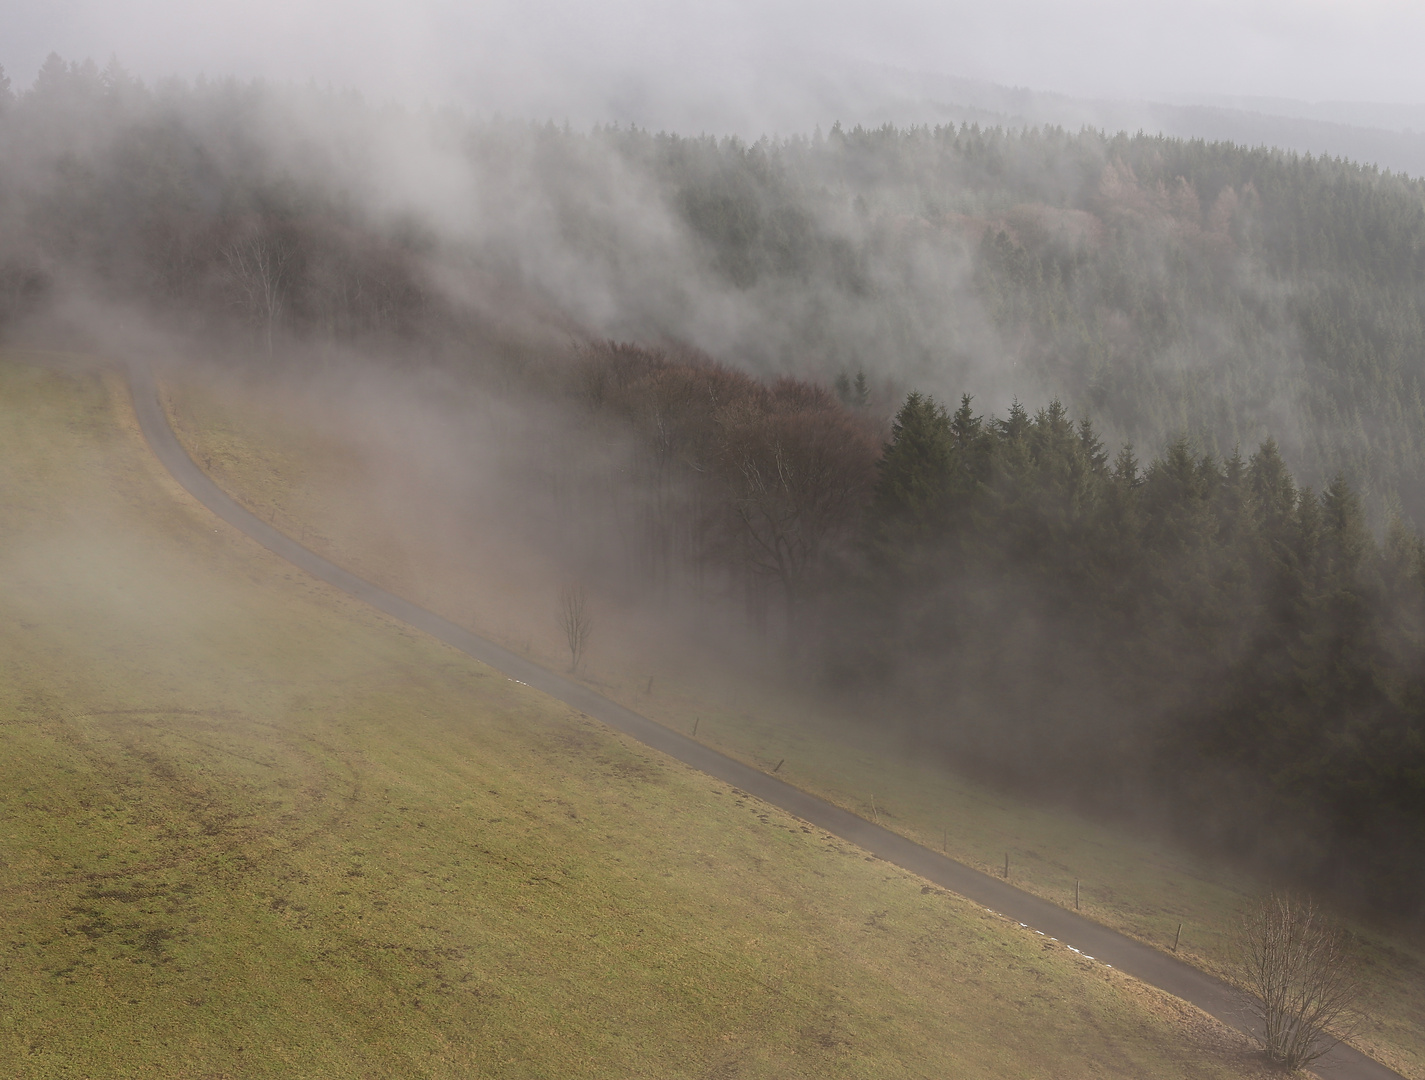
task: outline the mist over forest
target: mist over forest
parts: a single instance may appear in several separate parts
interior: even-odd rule
[[[469,432],[468,462],[498,461],[505,506],[571,575],[771,649],[791,679],[859,703],[897,734],[999,782],[1142,819],[1277,874],[1398,914],[1425,899],[1425,667],[1425,183],[1350,161],[1226,143],[1053,127],[837,127],[757,142],[611,126],[586,129],[371,103],[352,92],[229,80],[143,84],[122,69],[50,57],[29,90],[0,89],[0,331],[8,342],[66,342],[109,351],[141,348],[330,387],[439,378],[498,403],[499,423]]]

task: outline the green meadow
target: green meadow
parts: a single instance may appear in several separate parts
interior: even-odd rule
[[[606,695],[688,734],[767,771],[782,762],[777,775],[973,866],[999,874],[1008,853],[1011,881],[1027,890],[1072,908],[1077,884],[1079,909],[1087,916],[1188,959],[1212,972],[1231,977],[1234,935],[1244,903],[1269,885],[1128,826],[1091,820],[1060,807],[1035,805],[976,783],[888,735],[895,724],[873,724],[797,693],[723,669],[668,638],[624,626],[637,647],[614,647],[607,615],[595,638],[585,679]],[[503,586],[489,560],[453,558],[427,540],[435,529],[415,515],[382,514],[379,498],[359,490],[361,447],[346,445],[330,425],[304,426],[256,393],[218,392],[200,379],[171,385],[170,407],[182,439],[226,489],[329,556],[477,631],[489,634],[557,669],[567,662],[547,597],[520,612],[490,598]],[[1355,945],[1365,988],[1366,1021],[1352,1042],[1414,1080],[1425,1080],[1425,935],[1404,927],[1354,925]]]
[[[302,575],[219,522],[179,490],[146,451],[118,376],[57,358],[13,353],[0,361],[0,1074],[9,1077],[762,1077],[1230,1077],[1254,1069],[1244,1044],[1198,1014],[657,755]]]

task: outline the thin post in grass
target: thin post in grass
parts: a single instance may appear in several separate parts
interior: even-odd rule
[[[1172,950],[1175,955],[1178,951],[1180,941],[1182,926],[1179,922]]]
[[[944,827],[942,830],[942,854],[948,855],[948,827]]]
[[[651,696],[654,682],[654,677],[650,674],[645,692],[646,696]]]
[[[697,732],[700,719],[700,717],[695,717],[694,724],[692,730],[692,736],[696,737]]]
[[[1076,878],[1075,882],[1074,895],[1075,910],[1080,911],[1080,880]]]
[[[781,758],[772,771],[774,773],[778,772],[786,760]]]
[[[1007,881],[1009,877],[1010,867],[1010,858],[1007,850],[1004,857],[1003,879]]]
[[[873,817],[873,821],[877,824],[879,824],[879,819],[874,800],[874,796],[872,793],[871,798],[871,806]]]

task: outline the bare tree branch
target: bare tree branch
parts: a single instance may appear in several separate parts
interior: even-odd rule
[[[286,279],[292,252],[288,245],[260,230],[253,230],[223,248],[222,253],[227,265],[227,277],[237,293],[237,304],[246,311],[253,322],[263,327],[267,351],[271,356],[274,346],[274,332],[285,305],[286,295]]]

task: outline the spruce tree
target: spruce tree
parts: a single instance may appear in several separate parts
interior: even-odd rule
[[[891,437],[878,464],[878,477],[873,498],[872,515],[885,540],[894,539],[894,544],[915,547],[929,543],[945,526],[946,503],[955,450],[949,415],[933,398],[913,391],[895,416]]]

